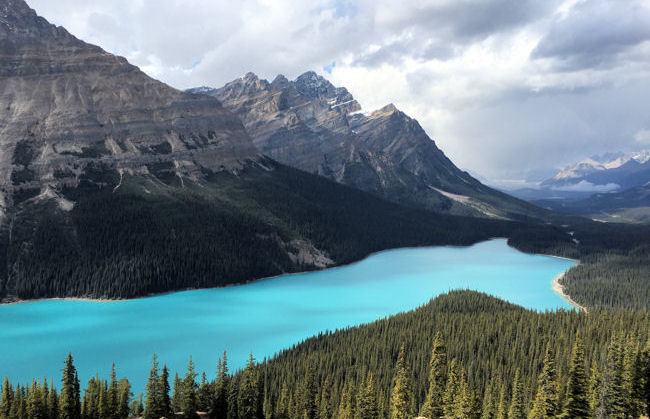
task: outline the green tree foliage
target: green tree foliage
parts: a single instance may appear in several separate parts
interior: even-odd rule
[[[77,419],[81,418],[80,387],[76,369],[73,363],[73,359],[71,354],[68,354],[63,371],[61,392],[59,400],[59,405],[60,419]]]
[[[583,343],[580,337],[577,337],[574,346],[570,366],[567,388],[567,394],[562,415],[563,418],[589,418],[590,409],[588,397],[588,379],[585,366],[585,359]]]
[[[395,371],[393,388],[391,394],[390,415],[390,419],[412,419],[413,413],[414,403],[411,373],[407,363],[405,346],[402,346],[398,355]]]
[[[554,355],[550,345],[547,345],[543,362],[543,366],[537,382],[538,387],[532,409],[529,415],[529,419],[547,419],[554,418],[558,411],[556,389],[557,391],[557,376]]]
[[[187,370],[184,378],[182,384],[181,410],[183,413],[183,417],[187,419],[193,419],[198,418],[197,412],[198,408],[198,403],[197,392],[198,388],[196,380],[197,375],[191,356],[190,357],[188,363]]]
[[[259,372],[252,354],[250,354],[248,363],[243,373],[239,384],[238,403],[238,419],[261,419],[258,414],[260,410],[259,407],[260,402],[259,385]]]
[[[379,412],[377,400],[377,391],[374,379],[372,373],[368,373],[366,377],[361,382],[357,397],[356,407],[355,412],[355,419],[379,419]]]
[[[447,369],[447,356],[442,334],[437,332],[433,342],[433,347],[431,353],[431,358],[429,364],[429,376],[428,374],[429,385],[425,400],[420,412],[420,416],[431,418],[440,418],[443,414],[443,397],[445,392]]]

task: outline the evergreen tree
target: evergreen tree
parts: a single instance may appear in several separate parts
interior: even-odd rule
[[[183,392],[182,390],[181,408],[184,418],[189,419],[198,418],[197,411],[198,404],[197,397],[197,387],[196,378],[197,374],[195,371],[193,362],[191,356],[190,357],[188,363],[187,370],[182,383]]]
[[[446,385],[445,381],[447,365],[447,359],[446,348],[441,333],[437,331],[433,344],[429,366],[429,385],[425,400],[420,412],[420,416],[432,419],[442,417],[443,413],[443,399]]]
[[[347,381],[344,386],[340,399],[340,401],[337,413],[337,419],[354,419],[354,399],[352,387],[353,387],[351,382]]]
[[[81,414],[79,382],[76,369],[73,363],[73,359],[71,354],[68,354],[63,371],[61,392],[59,400],[60,419],[79,419]]]
[[[494,384],[494,380],[491,378],[484,392],[483,398],[481,415],[481,419],[494,419],[496,418],[498,399],[497,394],[495,394]]]
[[[332,418],[334,414],[333,396],[333,386],[332,379],[328,376],[325,380],[322,386],[321,390],[321,394],[319,400],[319,419],[328,419]],[[286,389],[286,384],[282,387]]]
[[[411,374],[406,362],[406,355],[405,348],[403,345],[398,355],[394,380],[393,388],[391,396],[390,415],[390,419],[412,419],[414,402],[413,397],[413,390],[411,380]]]
[[[307,366],[307,370],[299,392],[299,399],[297,400],[298,404],[299,414],[302,419],[315,419],[317,415],[317,389],[316,374],[314,366],[311,362]]]
[[[289,393],[286,381],[283,381],[282,386],[280,391],[280,395],[276,404],[274,416],[277,419],[289,419]]]
[[[589,398],[590,416],[593,417],[597,414],[596,413],[600,399],[600,395],[602,390],[601,379],[600,371],[596,365],[593,365],[591,373],[589,383]]]
[[[206,412],[209,410],[212,403],[213,389],[211,384],[207,380],[205,372],[203,372],[201,376],[201,382],[199,386],[198,393],[198,407],[199,411]]]
[[[0,401],[0,419],[9,419],[10,415],[12,402],[13,398],[13,389],[6,375],[2,387],[2,391]]]
[[[47,410],[44,402],[41,385],[38,381],[33,381],[31,385],[28,390],[26,402],[26,410],[27,416],[31,419],[46,419],[47,415]]]
[[[119,396],[118,391],[118,384],[116,376],[115,364],[113,362],[111,369],[109,386],[107,392],[107,406],[109,414],[107,417],[110,419],[119,419],[119,413],[118,400]]]
[[[603,402],[604,410],[608,418],[614,419],[625,418],[626,408],[626,394],[623,383],[624,363],[623,347],[621,341],[618,336],[613,336],[607,351],[607,355],[606,370],[603,379]]]
[[[213,402],[211,416],[214,419],[226,418],[228,409],[227,405],[228,391],[228,376],[227,355],[224,350],[222,358],[218,360],[217,371],[217,375],[214,390]]]
[[[158,404],[160,399],[159,394],[159,367],[156,353],[154,354],[152,360],[152,367],[150,371],[147,383],[145,387],[145,403],[143,415],[145,419],[159,419],[160,406]]]
[[[129,416],[132,417],[139,417],[143,416],[144,410],[143,401],[143,397],[142,393],[139,393],[138,398],[132,401],[130,405],[130,409]]]
[[[239,383],[242,377],[238,376],[234,376],[236,377],[231,377],[228,383],[227,411],[227,419],[237,419],[239,412],[238,406],[239,390]]]
[[[456,390],[456,394],[453,398],[452,413],[451,418],[458,419],[468,419],[474,417],[474,394],[469,390],[469,386],[466,373],[464,369],[460,367],[460,372],[457,383]]]
[[[11,409],[9,417],[12,419],[28,419],[27,417],[26,406],[23,388],[19,385],[17,385],[14,394],[12,402]]]
[[[59,415],[59,405],[58,394],[53,382],[50,383],[50,388],[48,392],[48,399],[47,403],[48,415],[48,419],[57,419]]]
[[[640,355],[638,370],[640,378],[639,383],[641,405],[642,411],[645,405],[645,416],[650,417],[650,337]]]
[[[458,389],[460,377],[460,369],[457,361],[454,357],[450,363],[448,376],[445,390],[443,398],[443,409],[445,417],[453,417],[454,413],[455,401],[458,394]]]
[[[355,413],[356,419],[378,419],[377,391],[374,379],[373,374],[369,372],[361,384],[358,392]]]
[[[156,403],[157,409],[156,414],[160,417],[173,417],[172,405],[170,397],[169,371],[166,365],[164,365],[158,380],[156,399]]]
[[[183,381],[179,378],[178,373],[175,373],[173,388],[173,393],[171,401],[172,409],[173,413],[178,413],[182,411],[183,387]]]
[[[538,384],[537,391],[531,412],[529,414],[529,419],[539,419],[554,418],[558,410],[557,403],[557,381],[555,365],[555,358],[550,346],[551,345],[547,345],[542,370],[538,378]]]
[[[510,405],[508,412],[508,419],[526,419],[526,408],[524,398],[524,394],[523,387],[520,376],[520,371],[518,368],[515,373],[515,377],[513,383],[513,387],[511,400]]]
[[[567,387],[567,392],[562,417],[567,418],[576,419],[589,418],[589,414],[588,387],[587,376],[585,368],[584,349],[580,337],[576,337],[570,364]]]
[[[129,410],[131,395],[131,386],[129,382],[126,378],[122,378],[118,383],[118,394],[117,413],[117,417],[124,419],[128,418],[129,414]]]
[[[506,394],[507,394],[505,385],[502,385],[501,387],[498,406],[497,405],[496,418],[499,419],[507,419],[508,415],[508,402]]]
[[[259,394],[258,373],[252,353],[251,353],[246,367],[242,374],[239,388],[238,403],[238,415],[239,419],[261,419],[258,415]]]

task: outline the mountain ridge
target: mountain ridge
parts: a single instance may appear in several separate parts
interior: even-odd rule
[[[291,81],[279,74],[271,83],[250,72],[218,89],[198,88],[187,91],[215,96],[223,105],[239,116],[256,146],[264,153],[283,163],[375,194],[396,202],[445,213],[509,219],[543,218],[544,211],[486,186],[455,166],[436,145],[417,122],[391,104],[372,112],[363,113],[361,106],[344,87],[336,87],[323,77],[310,70]]]

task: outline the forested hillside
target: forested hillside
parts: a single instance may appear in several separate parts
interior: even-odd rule
[[[400,206],[365,193],[267,160],[263,166],[249,167],[236,175],[224,172],[209,174],[207,181],[195,182],[158,171],[156,176],[130,176],[104,167],[86,174],[78,187],[62,190],[62,196],[76,203],[70,211],[62,210],[54,201],[32,202],[19,206],[9,230],[3,231],[0,259],[2,265],[1,295],[26,299],[61,296],[80,296],[126,298],[179,289],[221,286],[279,274],[351,262],[376,251],[395,247],[450,244],[469,244],[495,236],[506,236],[519,225],[508,222],[441,215]]]
[[[569,270],[562,280],[566,292],[578,303],[589,308],[645,310],[650,309],[650,226],[635,226],[624,224],[599,223],[584,219],[574,218],[571,225],[564,225],[554,229],[546,229],[533,227],[518,229],[510,236],[509,244],[525,252],[549,254],[577,259],[581,261],[580,265]]]
[[[476,292],[458,291],[439,297],[417,310],[362,326],[317,336],[258,364],[251,358],[245,370],[229,374],[226,353],[217,361],[218,377],[199,376],[190,359],[187,371],[174,375],[155,356],[145,394],[130,398],[128,380],[117,380],[114,373],[108,380],[98,377],[90,379],[82,394],[71,357],[66,361],[58,390],[37,380],[25,387],[4,381],[0,403],[0,417],[9,419],[34,418],[123,418],[142,415],[146,418],[177,417],[194,418],[198,410],[213,418],[240,419],[381,419],[411,419],[417,416],[465,419],[480,418],[637,418],[648,413],[650,397],[650,318],[647,313],[562,311],[541,313],[530,311]]]

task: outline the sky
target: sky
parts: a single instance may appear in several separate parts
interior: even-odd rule
[[[514,185],[552,175],[556,170],[594,154],[650,149],[650,0],[324,0],[27,0],[30,6],[53,23],[64,26],[77,37],[124,57],[152,76],[175,87],[220,86],[251,71],[270,80],[280,73],[292,78],[312,69],[339,86],[345,86],[368,111],[392,103],[416,119],[456,165],[496,185]]]

